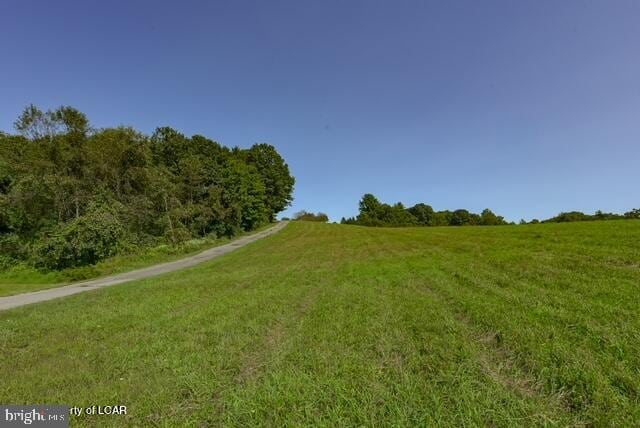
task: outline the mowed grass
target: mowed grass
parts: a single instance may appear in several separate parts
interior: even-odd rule
[[[329,426],[634,426],[640,421],[640,221],[605,222],[494,227],[385,229],[293,222],[278,234],[203,265],[175,273],[0,313],[0,403],[58,403],[78,406],[127,404],[127,416],[86,416],[73,419],[73,426],[199,426],[306,425]]]

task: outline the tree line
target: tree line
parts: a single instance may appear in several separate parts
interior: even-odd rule
[[[407,209],[401,202],[392,205],[380,202],[373,194],[365,194],[359,202],[359,214],[355,217],[341,219],[341,224],[353,224],[367,226],[392,227],[405,226],[452,226],[475,225],[502,225],[509,224],[503,217],[495,214],[489,209],[485,209],[479,215],[465,209],[436,211],[429,205],[419,203]]]
[[[551,218],[540,221],[534,218],[530,223],[534,224],[539,222],[546,223],[557,223],[568,222],[587,221],[610,220],[635,219],[640,219],[640,209],[633,209],[623,214],[609,213],[598,210],[592,215],[583,213],[579,211],[563,212]]]
[[[359,202],[359,214],[355,217],[341,219],[341,224],[351,224],[367,226],[390,227],[417,226],[487,226],[516,224],[512,222],[508,222],[501,216],[497,215],[488,208],[484,210],[479,214],[471,212],[465,209],[436,211],[428,204],[419,203],[407,209],[400,201],[393,205],[382,203],[373,194],[365,194]],[[633,209],[623,214],[606,213],[598,210],[593,216],[578,211],[564,212],[554,217],[544,220],[533,219],[530,224],[543,223],[630,219],[640,219],[640,209]],[[526,224],[526,220],[521,220],[520,224]]]
[[[271,221],[290,204],[295,180],[284,160],[272,145],[256,144],[247,149],[225,147],[201,135],[188,137],[169,127],[157,128],[150,137],[128,127],[93,129],[83,113],[69,106],[46,112],[29,105],[15,123],[17,134],[0,133],[0,263],[7,264],[17,261],[28,261],[39,267],[55,269],[92,264],[106,257],[137,248],[164,243],[172,244],[203,236],[231,236],[242,231],[249,231]]]

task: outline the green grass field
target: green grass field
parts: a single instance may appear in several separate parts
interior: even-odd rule
[[[640,419],[640,221],[603,222],[494,227],[385,229],[293,222],[280,233],[208,263],[179,272],[0,313],[0,403],[57,403],[81,406],[122,404],[128,406],[128,416],[85,416],[73,420],[73,425],[244,426],[258,425],[383,426],[556,426],[634,426]]]

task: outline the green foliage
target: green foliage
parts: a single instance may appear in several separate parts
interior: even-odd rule
[[[427,226],[431,226],[435,225],[436,221],[435,216],[435,212],[431,206],[423,203],[419,203],[408,209],[409,213],[414,216],[418,225]]]
[[[269,216],[271,221],[275,220],[275,215],[286,208],[292,202],[293,187],[295,183],[295,179],[290,173],[288,166],[272,145],[265,144],[256,144],[244,153],[247,162],[255,166],[263,181],[265,186],[266,200],[266,205],[269,210]]]
[[[39,250],[22,255],[22,260],[51,268],[91,263],[126,247],[107,245],[91,231],[87,219],[98,214],[89,212],[92,206],[114,204],[118,206],[117,219],[127,237],[127,242],[136,245],[154,245],[160,242],[178,243],[186,240],[203,237],[231,236],[239,232],[252,230],[274,219],[291,201],[294,181],[285,162],[272,145],[258,144],[246,150],[236,148],[231,150],[200,135],[188,137],[169,127],[158,128],[150,138],[127,127],[92,129],[86,116],[74,108],[66,107],[44,112],[31,104],[14,124],[19,135],[0,134],[0,234],[15,233],[24,246]],[[104,243],[91,254],[82,246],[94,240]]]
[[[483,210],[480,216],[480,224],[489,226],[490,225],[504,225],[506,222],[502,216],[498,216],[491,211],[492,210],[488,209]]]
[[[470,212],[464,209],[459,209],[454,211],[451,217],[450,225],[457,226],[467,225],[471,224],[472,220]]]
[[[36,248],[36,265],[50,269],[61,269],[94,264],[100,260],[115,255],[124,243],[125,231],[124,227],[118,219],[117,214],[112,207],[104,206],[98,206],[87,213],[65,224],[58,225]]]
[[[419,203],[407,209],[400,203],[393,205],[382,203],[373,194],[364,194],[359,203],[359,215],[354,218],[342,218],[341,223],[367,226],[390,227],[413,226],[473,226],[477,225],[486,226],[505,225],[510,224],[502,216],[498,216],[488,208],[483,210],[481,214],[472,213],[465,209],[436,211],[429,205],[423,203]],[[623,215],[598,211],[593,216],[578,211],[564,212],[555,217],[541,221],[545,223],[553,222],[557,223],[583,221],[631,219],[640,219],[640,209],[633,209]],[[540,223],[539,219],[534,219],[529,223],[534,224]],[[521,220],[519,224],[527,224],[526,220]]]
[[[361,216],[367,214],[375,215],[376,212],[378,212],[382,204],[379,201],[374,195],[370,194],[365,194],[359,203],[359,208]]]
[[[25,256],[28,252],[23,243],[17,234],[9,233],[5,234],[0,234],[0,268],[7,268]]]
[[[320,212],[316,214],[302,210],[302,211],[295,213],[293,219],[299,221],[308,221],[325,223],[329,221],[328,215],[324,213]]]
[[[630,211],[625,213],[624,216],[625,218],[632,219],[640,219],[640,209],[633,209]]]
[[[7,200],[6,196],[0,193],[0,236],[5,233],[8,233],[10,230],[10,207]]]
[[[434,211],[430,205],[419,203],[407,209],[400,202],[393,205],[382,203],[372,194],[364,194],[359,204],[359,215],[355,218],[342,218],[341,224],[354,224],[366,226],[392,227],[411,226],[452,226],[475,225],[502,225],[507,224],[503,217],[495,215],[491,210],[485,209],[480,215],[461,209],[453,211]]]
[[[572,211],[570,212],[562,212],[557,216],[544,221],[547,222],[559,222],[557,223],[565,222],[569,222],[582,221],[591,220],[590,216],[578,211]]]
[[[600,210],[596,211],[592,216],[579,211],[563,212],[556,216],[541,222],[546,223],[557,223],[572,222],[585,221],[608,220],[616,220],[640,218],[640,210],[634,209],[628,212],[627,212],[622,215],[613,213],[607,213]]]

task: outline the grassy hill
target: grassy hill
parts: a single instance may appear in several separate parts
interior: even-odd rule
[[[0,403],[61,403],[78,406],[122,404],[128,406],[128,416],[82,416],[73,422],[90,425],[297,425],[481,425],[512,426],[588,424],[630,426],[640,420],[640,220],[496,227],[387,229],[294,222],[278,234],[222,258],[185,271],[0,313]]]

